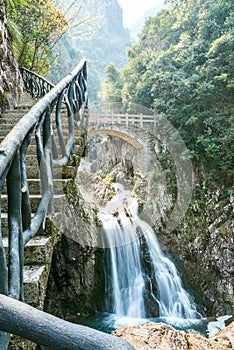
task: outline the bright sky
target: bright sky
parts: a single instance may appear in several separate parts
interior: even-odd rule
[[[123,8],[123,17],[124,25],[129,28],[133,24],[148,10],[154,6],[158,4],[164,3],[163,2],[163,0],[118,0],[119,5]]]

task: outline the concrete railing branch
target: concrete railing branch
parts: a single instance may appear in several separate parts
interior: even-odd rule
[[[0,330],[11,333],[30,340],[49,349],[56,350],[134,350],[134,347],[122,339],[90,328],[65,321],[49,314],[34,308],[26,304],[5,296],[0,294]]]

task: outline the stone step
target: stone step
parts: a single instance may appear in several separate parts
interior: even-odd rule
[[[41,199],[41,195],[39,194],[34,194],[30,195],[30,203],[32,212],[36,212],[37,209],[40,201]],[[58,194],[54,195],[54,205],[55,211],[59,211],[63,202],[64,200],[65,202],[65,194]],[[3,213],[7,213],[8,207],[8,197],[6,194],[2,194],[1,199],[1,212]]]
[[[1,115],[0,118],[0,125],[8,128],[13,125],[15,125],[26,113],[27,115],[28,110],[21,110],[15,109],[17,110],[10,111]]]
[[[37,101],[37,99],[33,98],[31,95],[24,91],[21,96],[19,101],[18,106],[17,108],[21,109],[22,108],[31,108]]]
[[[31,153],[27,153],[26,158],[26,164],[28,168],[28,166],[35,167],[40,167],[40,164],[39,166],[37,155],[32,153],[30,154]]]
[[[66,186],[74,180],[70,179],[54,179],[53,183],[54,185],[54,194],[56,195],[63,194],[67,193]],[[28,179],[28,183],[29,189],[30,194],[37,194],[41,193],[41,183],[40,179]]]
[[[42,236],[35,236],[27,243],[24,249],[24,265],[41,265],[45,264],[50,263],[51,260],[53,247],[51,238],[50,237]],[[3,237],[3,245],[5,249],[6,254],[6,258],[8,261],[8,237],[4,236],[6,237]]]
[[[3,238],[8,237],[8,214],[6,213],[1,213],[1,230],[2,236]],[[52,230],[51,224],[51,220],[48,219],[46,219],[46,224],[49,220],[49,224],[43,225],[42,224],[37,233],[37,236],[47,236],[51,234]],[[32,219],[35,213],[32,213]],[[60,215],[59,213],[55,213],[55,215]]]
[[[39,169],[40,168],[40,164],[38,163],[38,159],[36,155],[32,153],[30,155],[29,151],[26,156],[26,162],[27,168],[34,167]],[[54,167],[53,171],[56,173],[57,171],[57,169],[56,171]],[[59,157],[61,157],[61,154],[58,154]]]
[[[38,167],[39,169],[40,165],[38,162],[38,159],[36,153],[32,153],[28,152],[27,153],[26,158],[26,162],[27,168],[30,167]],[[58,156],[59,158],[63,156],[59,153],[59,149],[58,152]],[[57,170],[55,171],[55,167],[53,170],[54,171],[56,172]],[[36,148],[35,147],[35,152],[36,152]]]
[[[0,125],[1,125],[8,129],[12,128],[12,125],[15,125],[22,117],[30,111],[28,110],[13,110],[15,111],[10,111],[6,113],[0,115]],[[64,115],[64,120],[62,120],[62,130],[68,130],[68,125],[67,121]],[[55,131],[57,128],[56,123],[53,118],[53,115],[52,118],[52,126]]]
[[[70,179],[54,179],[53,183],[54,185],[54,194],[62,194],[67,193],[66,186],[74,180]],[[40,194],[41,192],[41,180],[39,179],[28,179],[28,183],[29,193],[33,195],[34,194]],[[4,185],[2,190],[2,194],[6,194],[7,193],[7,189],[6,185]]]
[[[46,287],[48,279],[49,272],[48,265],[44,264],[46,265],[26,265],[24,268],[23,281],[24,279],[24,290],[25,302],[31,305],[40,309],[42,309],[43,308],[44,300],[46,292]]]
[[[0,117],[1,132],[3,136],[6,132],[9,132],[20,120],[24,115],[24,114],[22,115],[13,115],[11,119],[7,118],[2,118]],[[67,124],[63,124],[62,127],[62,131],[64,135],[68,134],[69,132],[69,128]],[[52,129],[55,135],[57,132],[57,128],[52,121]],[[74,130],[75,134],[80,133],[81,128],[77,128],[75,125]]]
[[[53,171],[54,179],[71,179],[75,177],[76,173],[76,168],[72,166],[67,166],[63,168],[54,168]],[[40,177],[40,171],[39,167],[29,166],[27,166],[27,177],[31,179],[39,179]]]
[[[67,193],[66,186],[74,180],[70,179],[54,179],[53,183],[54,185],[54,194],[56,195],[63,194]],[[30,194],[37,194],[41,193],[41,181],[38,179],[28,179],[28,183],[29,189]]]
[[[9,124],[8,122],[4,124],[2,123],[0,123],[0,142],[2,142],[4,138],[5,138],[15,125],[16,123]],[[63,131],[63,136],[66,144],[69,134],[68,128],[64,128]],[[33,134],[31,139],[29,147],[36,145],[36,140],[34,134]],[[56,144],[59,145],[59,140],[56,129],[54,129],[54,136]],[[77,130],[74,131],[75,139],[77,139],[80,137],[81,133],[81,131],[77,129]],[[31,154],[31,153],[28,149],[28,153]]]

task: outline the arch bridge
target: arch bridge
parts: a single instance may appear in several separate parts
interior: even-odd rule
[[[99,134],[104,134],[117,137],[122,139],[126,141],[130,144],[137,149],[141,149],[147,147],[151,144],[152,146],[152,137],[150,137],[150,131],[155,130],[156,128],[156,115],[136,114],[131,114],[127,113],[123,114],[118,113],[106,112],[97,113],[93,112],[89,113],[89,117],[88,136],[91,136]]]

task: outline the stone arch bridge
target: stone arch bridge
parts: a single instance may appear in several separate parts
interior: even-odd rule
[[[105,113],[97,114],[91,113],[89,117],[88,136],[100,134],[105,134],[118,137],[126,141],[130,144],[137,149],[148,149],[155,145],[155,137],[156,135],[154,131],[156,130],[156,116],[152,115],[134,114],[123,114]]]
[[[99,134],[105,134],[115,136],[123,139],[130,143],[137,149],[142,150],[142,159],[141,168],[148,177],[153,167],[158,176],[158,186],[165,185],[165,175],[164,170],[159,160],[160,152],[166,159],[166,164],[171,166],[173,174],[176,179],[177,195],[171,215],[167,222],[166,230],[170,232],[178,225],[178,219],[183,217],[191,200],[193,184],[193,178],[192,165],[189,153],[185,145],[178,132],[167,119],[155,115],[133,114],[97,113],[91,113],[89,117],[89,124],[87,132],[88,136]]]

